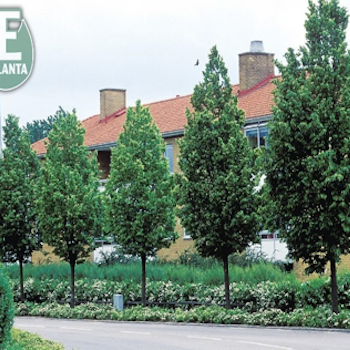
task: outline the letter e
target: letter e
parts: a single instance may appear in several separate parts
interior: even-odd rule
[[[7,60],[11,60],[20,61],[22,58],[22,52],[7,52],[7,40],[17,40],[17,31],[13,30],[8,30],[8,22],[10,19],[15,20],[21,20],[21,10],[10,9],[6,10],[2,9],[4,10],[0,10],[0,60],[4,61]]]

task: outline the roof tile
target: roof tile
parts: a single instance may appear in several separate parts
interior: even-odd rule
[[[192,95],[187,95],[143,105],[148,108],[156,124],[162,133],[183,130],[187,122],[185,111],[192,108],[190,100]],[[273,83],[273,77],[269,77],[251,89],[243,92],[239,92],[239,85],[233,85],[233,94],[238,94],[238,107],[245,112],[246,119],[271,115],[271,107],[274,105],[272,92],[275,87]],[[126,118],[126,109],[117,111],[101,122],[100,115],[95,115],[86,119],[81,122],[86,131],[84,145],[91,146],[115,142],[123,130],[123,125]],[[48,138],[32,143],[32,147],[39,155],[46,153],[45,142]]]

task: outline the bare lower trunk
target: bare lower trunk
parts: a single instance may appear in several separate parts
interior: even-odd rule
[[[75,305],[75,260],[73,261],[74,260],[70,261],[71,278],[71,282],[70,286],[71,290],[70,305],[71,308],[73,309]]]
[[[23,260],[21,257],[19,260],[20,276],[20,299],[21,303],[24,303],[24,290],[23,283],[24,285],[23,276]]]
[[[228,256],[226,256],[223,258],[224,270],[225,290],[225,297],[226,309],[230,309],[231,307],[230,300],[229,281],[229,275],[228,260]]]
[[[141,258],[142,266],[142,303],[145,308],[146,305],[146,258],[145,254],[142,254]]]
[[[338,289],[337,285],[336,268],[336,264],[335,259],[331,259],[330,263],[331,267],[331,286],[332,306],[332,311],[336,313],[339,313],[338,300]]]

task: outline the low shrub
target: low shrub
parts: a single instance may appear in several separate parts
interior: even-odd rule
[[[16,314],[23,314],[25,309],[25,314],[29,316],[37,316],[57,318],[93,319],[104,320],[129,321],[177,322],[196,323],[233,324],[240,324],[270,326],[289,326],[302,327],[335,328],[350,329],[350,310],[341,310],[339,314],[335,314],[328,308],[321,307],[317,308],[296,309],[292,312],[288,313],[278,309],[261,310],[253,312],[240,309],[227,310],[223,308],[215,306],[205,307],[197,307],[190,310],[184,310],[179,308],[173,309],[166,309],[157,307],[149,308],[144,308],[140,306],[127,309],[123,312],[116,311],[111,306],[91,304],[91,303],[78,306],[72,310],[68,305],[60,305],[56,303],[50,304],[42,304],[27,303],[18,305]]]
[[[209,268],[218,263],[216,259],[212,257],[203,257],[197,252],[193,249],[185,249],[179,256],[176,260],[172,261],[172,263],[194,267],[199,267],[203,269]],[[251,249],[246,251],[242,253],[234,253],[229,256],[229,264],[233,266],[244,268],[249,267],[255,264],[258,264],[262,262],[266,263],[267,261],[266,255],[263,252]]]
[[[240,308],[250,312],[272,309],[279,309],[285,312],[290,312],[297,308],[301,308],[305,306],[316,306],[311,303],[312,298],[307,292],[310,285],[306,284],[302,287],[296,282],[285,282],[279,283],[266,281],[252,286],[243,282],[230,284],[231,302],[233,307]],[[173,307],[182,305],[184,309],[189,309],[198,304],[207,305],[225,305],[224,286],[207,285],[192,283],[181,284],[170,282],[153,282],[147,281],[146,298],[150,303]],[[119,282],[85,279],[76,280],[75,293],[76,301],[112,304],[113,294],[123,294],[125,303],[141,301],[141,284],[133,281],[127,282]],[[69,287],[69,281],[59,281],[52,279],[39,280],[27,279],[24,284],[24,293],[27,301],[39,303],[48,302],[58,302],[69,303],[70,298]],[[19,287],[15,285],[14,289],[15,301],[19,301],[20,297]]]
[[[63,345],[53,342],[54,341],[44,339],[37,335],[24,331],[16,329],[13,329],[11,333],[11,339],[12,337],[11,343],[7,349],[8,350],[64,350]]]
[[[298,300],[297,307],[304,307],[309,306],[314,308],[319,306],[328,305],[330,304],[331,292],[330,278],[316,278],[318,279],[313,279],[302,283],[298,289],[296,295],[296,299]],[[341,284],[340,282],[339,286],[340,288]]]
[[[13,324],[14,308],[12,286],[10,285],[10,281],[2,265],[0,263],[0,349],[8,349],[8,344],[10,340],[11,336],[11,329]]]

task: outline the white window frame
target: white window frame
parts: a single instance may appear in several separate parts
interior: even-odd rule
[[[247,131],[256,130],[257,132],[257,148],[259,148],[261,146],[260,141],[261,138],[260,131],[261,128],[266,127],[267,129],[267,123],[262,123],[260,124],[256,124],[248,125],[244,127],[244,134],[247,138]]]
[[[276,231],[273,233],[269,232],[271,231],[265,230],[263,230],[259,232],[259,234],[262,240],[274,240],[278,239],[279,233],[280,232]],[[264,236],[269,236],[267,237],[262,237]]]

